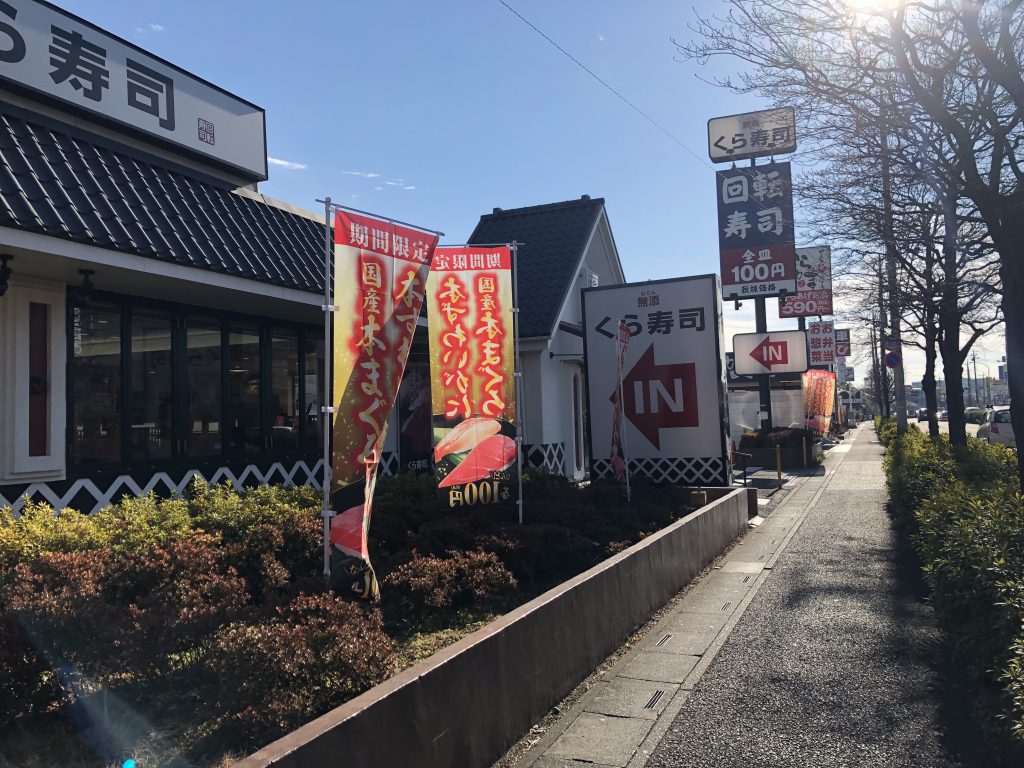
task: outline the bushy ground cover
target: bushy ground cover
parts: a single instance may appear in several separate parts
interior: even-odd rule
[[[689,511],[687,490],[634,483],[634,502],[626,505],[617,486],[597,483],[580,489],[561,478],[537,474],[525,481],[525,525],[519,525],[515,510],[439,511],[431,477],[409,475],[379,481],[370,548],[383,586],[380,605],[362,605],[324,590],[321,575],[321,527],[319,494],[307,488],[258,488],[245,493],[197,482],[183,499],[126,499],[91,516],[29,503],[19,516],[0,511],[0,765],[103,765],[137,755],[147,765],[203,765],[244,753],[344,702],[489,620],[656,531]]]
[[[979,691],[978,708],[991,725],[993,734],[1007,726],[1024,740],[1024,500],[1017,485],[1016,456],[1011,450],[970,438],[965,448],[952,448],[945,436],[935,440],[914,428],[899,437],[893,423],[875,423],[881,440],[886,446],[885,468],[894,524],[914,545],[931,591],[931,598],[950,653]]]

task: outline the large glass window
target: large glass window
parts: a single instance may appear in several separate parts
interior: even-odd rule
[[[277,451],[294,452],[298,450],[301,425],[301,414],[299,367],[299,345],[297,331],[274,328],[271,338],[271,447]]]
[[[72,404],[73,422],[72,426],[73,456],[77,463],[115,462],[121,459],[121,313],[118,305],[103,303],[91,303],[84,305],[76,305],[73,310],[73,352],[74,364]]]
[[[232,452],[252,456],[262,452],[262,436],[260,360],[260,337],[258,327],[254,324],[231,323],[229,335],[229,384],[228,388],[231,429],[230,436],[230,445]]]
[[[115,464],[130,468],[133,463],[178,459],[255,458],[320,453],[319,409],[322,397],[323,344],[314,330],[307,337],[301,327],[280,322],[272,326],[253,319],[220,317],[209,310],[138,301],[120,302],[102,295],[86,302],[74,295],[72,303],[73,345],[69,369],[72,383],[69,405],[70,459],[74,465]],[[31,391],[26,415],[32,456],[50,453],[47,404],[53,397],[47,381],[53,376],[52,362],[38,351],[46,348],[47,335],[53,336],[52,315],[34,304],[25,308],[32,350],[25,363]]]
[[[131,399],[129,411],[129,440],[130,460],[168,459],[172,454],[173,442],[172,343],[172,319],[169,312],[146,309],[134,309],[131,316]]]
[[[305,339],[305,401],[303,411],[305,420],[304,451],[311,454],[321,453],[323,448],[323,435],[321,427],[323,416],[320,409],[323,402],[324,344],[322,336],[318,338],[314,333],[308,332]]]
[[[218,455],[222,449],[222,374],[221,323],[215,318],[188,316],[186,320],[186,362],[187,412],[186,418],[187,448],[189,456]]]

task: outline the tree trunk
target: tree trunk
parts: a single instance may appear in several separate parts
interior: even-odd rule
[[[931,438],[938,438],[940,434],[938,422],[938,402],[936,388],[935,370],[936,358],[936,331],[933,320],[929,317],[926,321],[925,330],[925,346],[926,366],[922,381],[922,386],[925,397],[925,403],[928,414],[928,428]]]
[[[893,221],[889,141],[885,115],[883,110],[881,124],[882,129],[881,142],[881,174],[883,215],[882,228],[886,257],[886,275],[889,293],[890,335],[895,340],[902,359],[901,336],[901,300],[897,276],[897,264],[898,254]],[[904,372],[905,360],[901,359],[899,365],[893,369],[897,426],[897,434],[904,434],[907,430],[907,420],[906,393],[904,383]]]
[[[1005,228],[1010,231],[1011,251],[1000,250],[1001,260],[1001,277],[1003,288],[1002,306],[1005,322],[1006,356],[1011,409],[1011,418],[1015,436],[1024,435],[1024,370],[1024,310],[1021,306],[1021,298],[1024,294],[1024,265],[1020,264],[1024,256],[1024,221],[1019,217],[1024,216],[1024,210]],[[1017,451],[1018,481],[1020,488],[1024,493],[1024,459],[1019,447]]]
[[[957,243],[958,225],[955,207],[955,197],[948,191],[943,197],[943,226],[944,230],[942,262],[943,282],[939,314],[940,338],[940,350],[946,387],[949,438],[952,445],[963,447],[967,442],[962,370],[963,359],[960,349],[960,312],[958,302]]]

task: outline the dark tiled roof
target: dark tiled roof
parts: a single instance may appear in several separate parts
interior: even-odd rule
[[[576,274],[576,270],[591,233],[604,204],[603,198],[576,200],[508,210],[496,209],[494,213],[483,215],[469,239],[469,244],[495,244],[517,241],[525,244],[518,248],[518,296],[522,338],[552,336],[558,312]]]
[[[322,223],[154,164],[6,111],[0,114],[0,225],[36,232],[81,243],[297,289],[322,292],[324,231]]]

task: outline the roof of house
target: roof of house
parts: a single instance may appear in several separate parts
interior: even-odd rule
[[[0,112],[0,225],[36,232],[72,241],[286,287],[318,292],[323,290],[324,226],[314,218],[267,204],[259,195],[240,194],[171,167],[141,159],[48,122],[7,110]]]
[[[507,210],[497,208],[490,214],[483,215],[469,239],[470,244],[522,243],[517,250],[518,299],[521,338],[553,336],[559,312],[572,282],[576,277],[577,269],[594,227],[603,209],[605,199],[584,197],[575,200]]]

